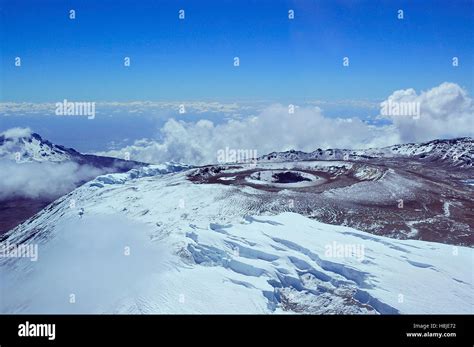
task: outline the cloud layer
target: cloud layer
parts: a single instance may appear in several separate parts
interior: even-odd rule
[[[288,107],[278,104],[268,107],[257,116],[239,120],[230,120],[222,124],[215,124],[207,119],[193,123],[169,119],[161,130],[161,141],[142,139],[120,150],[100,153],[111,156],[124,157],[125,153],[129,153],[132,159],[147,162],[160,162],[172,160],[195,164],[216,163],[218,151],[226,148],[246,150],[256,150],[259,155],[274,151],[282,151],[292,149],[311,151],[317,148],[359,148],[380,147],[405,142],[416,142],[434,139],[464,136],[473,136],[474,131],[473,122],[474,113],[473,102],[464,89],[454,83],[444,83],[418,95],[414,89],[396,91],[387,98],[393,103],[402,102],[420,102],[421,113],[419,119],[405,116],[378,116],[390,120],[391,124],[382,126],[371,125],[358,118],[326,118],[319,107],[297,107],[294,113],[290,113]]]
[[[26,128],[16,127],[7,130],[1,133],[0,134],[2,136],[3,136],[8,139],[15,139],[30,136],[32,132],[30,128]]]
[[[108,116],[112,114],[133,115],[158,115],[179,114],[182,112],[191,114],[214,113],[230,115],[254,108],[253,106],[245,105],[241,103],[231,102],[224,103],[213,101],[148,101],[116,102],[108,102],[92,100],[70,100],[68,101],[91,102],[95,102],[96,113],[101,116]],[[55,102],[32,103],[30,102],[0,102],[0,116],[57,116],[56,111],[56,102],[62,103],[65,100],[58,100]]]
[[[306,108],[297,108],[293,114],[288,112],[288,107],[276,104],[267,108],[257,116],[239,120],[230,120],[222,124],[215,124],[208,120],[201,120],[195,123],[180,121],[169,119],[161,130],[162,141],[144,140],[136,141],[133,146],[128,146],[118,151],[111,151],[102,154],[123,157],[127,151],[133,159],[148,162],[160,162],[173,160],[196,164],[213,163],[217,161],[217,152],[227,147],[231,149],[254,150],[260,155],[270,152],[293,149],[314,150],[315,146],[328,147],[336,144],[341,147],[379,145],[376,140],[379,129],[373,126],[369,126],[359,119],[333,119],[324,117],[320,109],[316,107]]]
[[[101,170],[88,166],[81,166],[73,162],[52,163],[46,162],[39,162],[23,163],[19,164],[14,161],[6,160],[0,160],[0,199],[15,197],[40,198],[55,198],[71,191],[75,188],[77,184],[83,181],[89,180],[101,174]]]

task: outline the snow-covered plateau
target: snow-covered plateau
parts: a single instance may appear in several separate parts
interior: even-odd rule
[[[300,313],[325,314],[468,313],[474,313],[474,248],[416,240],[402,240],[375,235],[346,226],[326,224],[291,211],[291,202],[287,211],[261,211],[262,197],[270,193],[252,186],[229,184],[239,173],[239,169],[229,169],[230,179],[212,183],[193,180],[200,169],[175,166],[169,169],[151,166],[128,173],[110,174],[98,177],[52,203],[40,212],[3,236],[0,243],[38,245],[38,259],[6,257],[0,258],[0,313]],[[369,171],[365,176],[383,180],[383,173]],[[288,190],[279,190],[272,195],[275,200],[287,194]],[[284,166],[273,165],[271,170],[284,170]]]

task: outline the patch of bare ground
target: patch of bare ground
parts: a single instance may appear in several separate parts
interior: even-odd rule
[[[285,211],[296,212],[325,223],[348,226],[371,233],[401,239],[413,239],[467,246],[474,246],[474,188],[462,182],[470,177],[470,171],[429,162],[420,163],[413,159],[393,158],[389,160],[373,160],[369,162],[352,162],[345,168],[325,162],[318,167],[318,162],[309,162],[281,163],[280,170],[304,172],[322,178],[322,183],[313,186],[299,187],[281,185],[277,187],[249,182],[249,177],[256,172],[278,169],[278,164],[274,164],[271,168],[261,165],[206,166],[198,169],[188,176],[189,180],[197,184],[217,184],[238,187],[249,187],[255,189],[258,209],[251,212],[260,213],[279,213]],[[310,168],[301,168],[307,164]]]

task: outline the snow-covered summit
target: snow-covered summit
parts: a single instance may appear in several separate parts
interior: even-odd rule
[[[81,155],[73,149],[54,144],[44,139],[37,133],[26,133],[18,134],[15,136],[7,131],[1,134],[0,135],[0,158],[15,160],[19,162],[40,161],[60,162],[73,159]]]
[[[131,160],[99,156],[91,154],[84,154],[77,151],[75,149],[56,144],[42,138],[39,134],[32,132],[29,129],[15,128],[6,131],[0,134],[0,159],[12,160],[18,163],[56,163],[73,162],[80,165],[87,165],[97,168],[102,169],[106,172],[124,172],[136,168],[148,165]]]
[[[256,189],[219,184],[196,184],[187,179],[196,169],[172,173],[151,170],[137,175],[112,174],[99,177],[58,200],[33,217],[10,232],[1,242],[15,244],[38,244],[38,262],[28,259],[0,258],[2,302],[0,312],[97,313],[335,313],[365,314],[412,313],[474,313],[472,271],[473,249],[423,241],[397,240],[373,235],[348,227],[325,224],[294,213],[258,214],[258,196],[264,193]],[[75,298],[75,304],[70,303],[71,292]]]

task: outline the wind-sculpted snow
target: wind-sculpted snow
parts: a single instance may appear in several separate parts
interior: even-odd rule
[[[8,233],[1,244],[38,244],[38,259],[35,263],[26,258],[0,258],[1,296],[0,309],[1,313],[118,313],[282,313],[287,312],[329,314],[336,313],[359,314],[426,313],[473,313],[474,291],[472,273],[473,249],[413,240],[396,240],[367,233],[348,227],[325,224],[298,214],[287,212],[274,215],[262,212],[259,197],[265,193],[257,189],[221,184],[197,184],[187,179],[196,169],[169,174],[150,168],[147,173],[105,175],[79,188],[50,205],[40,213]]]
[[[163,164],[151,165],[133,169],[125,173],[117,174],[113,174],[103,175],[98,177],[94,180],[88,183],[92,186],[101,188],[105,185],[116,184],[122,184],[128,181],[128,180],[146,177],[150,177],[164,174],[173,173],[185,170],[190,168],[189,165],[174,163],[167,163]]]

